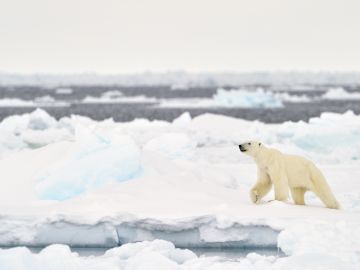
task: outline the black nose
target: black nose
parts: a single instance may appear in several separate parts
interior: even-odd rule
[[[239,145],[239,148],[241,152],[242,152],[246,151],[244,147],[241,145]]]

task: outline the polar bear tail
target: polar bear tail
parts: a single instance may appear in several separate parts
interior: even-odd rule
[[[313,181],[314,188],[313,192],[317,195],[326,206],[326,207],[334,209],[340,209],[341,207],[339,203],[332,192],[330,187],[327,182],[325,178],[319,169],[313,164],[311,164],[310,168],[312,183]]]

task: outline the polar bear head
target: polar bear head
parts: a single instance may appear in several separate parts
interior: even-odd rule
[[[251,156],[255,156],[261,148],[262,147],[262,143],[257,141],[251,141],[239,145],[239,147],[240,151],[246,154]]]

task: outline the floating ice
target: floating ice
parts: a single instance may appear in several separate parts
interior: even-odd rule
[[[60,95],[69,95],[73,93],[73,90],[70,88],[58,88],[55,90],[55,94],[56,93]]]
[[[14,98],[2,98],[4,99],[0,99],[0,107],[34,107],[37,105],[32,101],[25,100]]]
[[[58,101],[52,97],[47,95],[47,96],[38,97],[34,99],[34,102],[37,107],[60,107],[69,106],[69,103],[67,102],[62,101]]]
[[[356,100],[360,99],[360,92],[349,92],[344,89],[340,87],[336,88],[330,88],[326,93],[322,95],[322,98],[326,99],[343,100]]]
[[[257,89],[256,91],[242,90],[229,90],[219,89],[215,95],[213,96],[214,102],[217,106],[224,107],[234,107],[255,108],[259,108],[263,107],[270,108],[282,107],[283,105],[280,99],[276,98],[276,96],[271,92],[267,92],[262,89]]]
[[[33,100],[24,100],[16,98],[6,98],[0,99],[0,107],[52,107],[56,106],[57,107],[61,106],[61,107],[65,106],[69,106],[69,103],[65,102],[57,101],[53,98],[50,96],[45,96],[41,97],[38,97]]]
[[[148,103],[153,103],[157,101],[157,99],[155,98],[148,97],[143,95],[133,96],[126,96],[121,92],[117,90],[111,90],[113,91],[108,91],[104,93],[99,97],[88,96],[83,99],[81,103],[143,103],[141,102]]]
[[[294,102],[298,103],[311,101],[312,100],[305,95],[291,95],[287,93],[277,93],[259,88],[255,90],[237,89],[226,90],[219,88],[212,98],[186,98],[165,99],[160,102],[160,107],[175,107],[173,108],[181,107],[185,108],[210,107],[235,108],[279,108],[284,106],[283,102]]]

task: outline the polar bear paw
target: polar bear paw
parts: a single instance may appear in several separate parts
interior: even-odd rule
[[[258,203],[260,199],[260,197],[258,191],[256,189],[252,189],[254,190],[251,190],[250,195],[250,197],[253,203]]]

